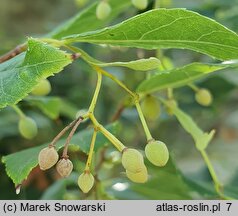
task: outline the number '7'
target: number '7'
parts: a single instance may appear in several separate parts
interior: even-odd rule
[[[228,211],[229,211],[232,204],[233,203],[225,203],[228,205],[227,210]]]

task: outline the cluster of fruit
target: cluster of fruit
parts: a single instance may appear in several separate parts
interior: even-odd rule
[[[132,181],[138,183],[145,183],[148,178],[147,169],[144,163],[143,155],[138,150],[130,148],[124,148],[122,152],[122,159],[121,159],[123,167],[125,168],[127,177]],[[63,156],[59,161],[59,156],[54,146],[50,145],[49,146],[41,150],[38,157],[38,162],[41,170],[45,170],[49,169],[56,164],[56,169],[60,176],[64,177],[68,177],[71,173],[73,169],[73,165],[71,161],[70,161],[68,157],[63,158]],[[153,164],[157,166],[165,166],[169,158],[169,154],[168,150],[166,146],[163,142],[160,141],[150,140],[146,146],[145,150],[145,154],[148,160]],[[81,189],[84,193],[88,193],[94,184],[94,177],[91,173],[89,169],[85,169],[85,171],[79,176],[78,180],[78,184]]]
[[[41,170],[45,170],[49,169],[55,165],[56,163],[56,169],[58,173],[59,173],[61,177],[68,177],[71,173],[73,169],[73,165],[71,161],[67,158],[63,158],[59,160],[59,156],[54,146],[48,146],[40,151],[38,158],[38,162]],[[78,184],[84,193],[87,193],[93,186],[94,182],[94,178],[92,174],[91,174],[89,170],[87,170],[79,176],[78,180]]]
[[[122,153],[122,164],[126,171],[126,174],[129,179],[134,182],[139,183],[144,183],[146,182],[148,178],[147,169],[144,163],[143,155],[138,151],[138,150],[130,148],[125,148]],[[169,153],[167,147],[163,142],[155,140],[150,140],[147,144],[145,148],[145,154],[148,160],[153,164],[160,167],[165,166],[169,158]]]
[[[71,132],[72,134],[68,136],[64,151],[66,148],[66,153],[63,154],[60,160],[58,153],[55,147],[54,141],[47,147],[41,150],[38,157],[38,162],[41,170],[45,170],[49,169],[55,165],[57,171],[61,177],[68,177],[71,173],[73,169],[73,164],[69,159],[67,152],[67,147],[71,138],[72,136],[79,124],[85,120],[83,116],[79,116],[67,127],[67,131],[70,127],[74,126]],[[126,147],[122,144],[121,152],[122,154],[121,162],[123,167],[125,168],[127,177],[132,181],[138,183],[145,183],[148,179],[148,173],[145,165],[143,156],[141,152],[135,149]],[[151,138],[146,145],[145,150],[145,157],[153,164],[160,167],[165,166],[169,158],[169,152],[165,143]],[[154,120],[158,118],[160,114],[160,103],[158,99],[151,95],[147,95],[142,99],[141,108],[143,115],[149,120]],[[34,120],[22,114],[19,123],[19,128],[21,135],[28,139],[32,139],[37,133],[37,127]],[[94,185],[94,177],[90,171],[90,167],[87,160],[87,163],[84,172],[78,177],[78,185],[84,193],[88,193]],[[206,106],[210,105],[212,101],[212,94],[205,88],[200,89],[193,85],[190,86],[196,91],[195,98],[199,104]],[[32,92],[33,95],[46,95],[50,92],[51,88],[49,81],[45,79],[42,79]],[[167,101],[167,111],[169,114],[173,114],[173,108],[177,106],[177,102],[172,98]],[[89,153],[89,158],[93,156]],[[96,136],[93,142],[95,142]]]

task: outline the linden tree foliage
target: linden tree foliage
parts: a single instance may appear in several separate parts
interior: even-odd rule
[[[116,136],[119,130],[117,121],[104,127],[94,115],[94,111],[103,79],[106,75],[125,90],[132,98],[131,102],[124,100],[114,119],[118,119],[122,111],[134,103],[144,130],[147,143],[157,141],[151,134],[147,125],[147,121],[140,106],[145,96],[153,94],[165,107],[170,115],[175,115],[184,130],[192,136],[196,147],[201,154],[206,164],[215,188],[210,191],[204,186],[198,186],[190,179],[186,179],[176,166],[172,157],[164,168],[153,167],[144,162],[141,152],[137,151],[141,159],[141,166],[146,176],[143,180],[148,182],[141,186],[131,182],[130,188],[122,195],[114,192],[115,198],[123,198],[128,195],[138,193],[142,198],[157,199],[191,199],[191,192],[195,191],[205,197],[210,197],[228,198],[222,189],[222,185],[216,174],[207,154],[206,150],[214,135],[214,129],[209,133],[203,132],[188,113],[180,109],[173,95],[173,89],[188,85],[196,92],[200,89],[192,83],[219,70],[237,68],[238,50],[238,35],[234,32],[217,22],[207,17],[192,11],[178,8],[172,9],[152,9],[134,16],[109,27],[110,22],[127,10],[131,9],[131,1],[125,0],[110,0],[109,16],[104,19],[98,19],[96,12],[98,2],[91,4],[72,18],[42,37],[36,38],[28,38],[24,45],[25,50],[21,53],[0,64],[0,108],[13,107],[21,119],[25,119],[25,114],[15,105],[23,100],[23,105],[27,104],[38,109],[50,119],[57,121],[62,115],[74,120],[65,129],[73,128],[66,139],[61,138],[65,132],[64,128],[52,142],[22,150],[2,157],[2,161],[5,165],[7,173],[16,186],[21,184],[38,164],[38,153],[45,147],[54,147],[60,152],[63,148],[62,158],[68,159],[67,151],[69,143],[76,150],[88,154],[83,176],[98,169],[97,163],[101,166],[106,156],[100,161],[93,161],[94,154],[98,154],[111,143],[125,157],[126,147]],[[78,57],[89,65],[91,69],[95,71],[98,77],[94,94],[90,106],[85,110],[80,110],[78,116],[74,117],[77,109],[65,100],[56,96],[40,96],[28,95],[41,80],[60,72],[73,61],[77,61]],[[85,46],[98,48],[98,44],[110,47],[121,47],[134,48],[142,50],[151,50],[154,56],[149,57],[145,56],[138,59],[133,58],[129,61],[111,61],[98,60],[84,50]],[[163,56],[159,55],[160,51],[167,48],[191,50],[208,57],[209,62],[193,62],[167,70]],[[110,71],[117,67],[122,67],[127,71],[134,70],[133,73],[144,70],[144,79],[137,83],[135,90],[131,90]],[[75,171],[68,180],[60,180],[42,196],[48,198],[58,190],[66,191],[66,185],[75,181]],[[77,127],[87,119],[91,120],[93,129],[85,129],[74,136]],[[128,157],[128,165],[123,167],[127,170],[131,166],[134,155]],[[77,165],[77,170],[82,170],[83,166],[80,161]],[[147,167],[149,167],[148,171],[152,173],[152,178],[148,180]],[[155,189],[159,191],[159,195],[152,193]],[[94,182],[93,176],[91,188],[87,188],[87,192],[91,189]],[[115,180],[111,180],[107,185],[112,185]],[[169,94],[164,97],[166,90]],[[158,51],[155,55],[154,49]]]
[[[27,43],[28,47],[27,51],[4,63],[0,64],[0,96],[1,94],[0,103],[0,109],[8,105],[12,105],[16,103],[25,97],[26,97],[29,92],[31,92],[34,87],[40,79],[45,78],[61,71],[67,65],[71,63],[71,59],[70,55],[60,50],[38,40],[29,38]]]
[[[46,96],[37,96],[39,97],[32,96],[28,96],[26,99],[28,102],[34,106],[38,107],[41,111],[49,117],[49,118],[56,119],[59,117],[60,113],[60,109],[62,105],[62,100],[58,97],[49,96],[45,97]]]
[[[156,9],[136,16],[114,26],[97,31],[69,36],[65,38],[66,42],[85,42],[97,44],[120,45],[118,46],[134,47],[146,49],[171,48],[180,48],[192,50],[206,54],[221,60],[238,59],[238,37],[235,33],[216,22],[206,17],[200,15],[194,12],[182,9]]]
[[[213,64],[197,63],[198,62],[176,68],[166,71],[164,71],[155,75],[148,79],[140,83],[137,89],[138,92],[148,93],[152,93],[156,91],[162,90],[170,87],[175,88],[180,87],[196,80],[207,76],[211,73],[228,67],[237,66],[237,64],[236,63],[228,65],[224,64]]]
[[[49,34],[50,37],[58,39],[68,36],[68,35],[82,33],[87,32],[104,27],[108,23],[125,10],[131,5],[131,2],[127,0],[121,0],[120,2],[117,0],[110,0],[110,3],[112,10],[110,14],[107,18],[108,19],[101,20],[97,19],[95,12],[96,11],[97,3],[94,3],[89,6],[84,10],[80,12],[69,20],[59,26],[50,33]],[[90,23],[90,25],[84,24],[86,23]]]

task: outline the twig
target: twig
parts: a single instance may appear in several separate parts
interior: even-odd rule
[[[2,63],[12,58],[21,53],[25,51],[27,47],[26,43],[19,45],[12,50],[5,54],[1,56],[0,57],[0,63]]]

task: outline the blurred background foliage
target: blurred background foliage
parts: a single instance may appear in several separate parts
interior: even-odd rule
[[[98,164],[97,183],[93,191],[88,195],[81,194],[76,183],[78,175],[83,169],[86,156],[76,148],[71,148],[70,154],[75,166],[75,171],[68,179],[60,179],[53,169],[43,173],[38,167],[33,170],[23,186],[20,195],[16,195],[14,185],[6,174],[4,165],[0,163],[0,199],[156,199],[211,199],[216,197],[209,173],[191,138],[182,128],[174,117],[168,116],[163,109],[160,118],[149,123],[153,135],[166,143],[173,157],[165,168],[157,168],[149,165],[150,181],[145,184],[134,184],[127,180],[120,163],[120,156],[111,145],[101,148],[96,155],[96,164]],[[196,83],[200,86],[208,88],[214,96],[214,103],[209,107],[203,108],[194,101],[194,92],[188,87],[179,88],[175,90],[175,97],[184,111],[191,115],[201,128],[207,131],[216,128],[216,136],[208,147],[208,152],[217,172],[218,176],[224,184],[226,194],[238,198],[238,96],[238,81],[237,70],[228,69],[211,75]],[[17,127],[18,116],[10,107],[0,110],[0,157],[50,141],[63,127],[73,119],[77,110],[87,108],[91,100],[95,85],[96,77],[87,64],[78,59],[61,73],[49,78],[52,85],[50,96],[61,97],[65,102],[60,108],[57,104],[59,114],[58,118],[50,118],[30,97],[20,102],[20,106],[26,114],[35,119],[39,128],[39,132],[36,138],[30,142],[20,137]],[[33,0],[0,0],[0,55],[5,53],[25,40],[27,36],[36,37],[49,32],[63,21],[71,17],[84,7],[80,4],[83,0]],[[160,0],[160,7],[172,8],[179,7],[195,11],[214,19],[236,32],[238,32],[237,20],[238,16],[238,0],[179,0]],[[96,110],[96,115],[102,124],[108,124],[126,93],[110,80],[105,77]],[[120,130],[117,136],[128,146],[143,149],[146,141],[135,108],[127,108],[120,117]],[[145,57],[155,56],[155,52],[136,49],[104,47],[84,45],[84,49],[95,58],[106,61],[127,61]],[[167,57],[174,67],[197,61],[206,62],[214,61],[206,56],[191,51],[171,49],[163,51],[163,55]],[[130,88],[135,89],[139,82],[145,78],[145,73],[138,73],[122,68],[110,68],[109,71],[124,81]],[[112,22],[115,23],[141,12],[131,7]],[[79,130],[89,126],[86,122]],[[153,1],[150,1],[149,10],[153,5]],[[86,5],[94,1],[90,0]]]

